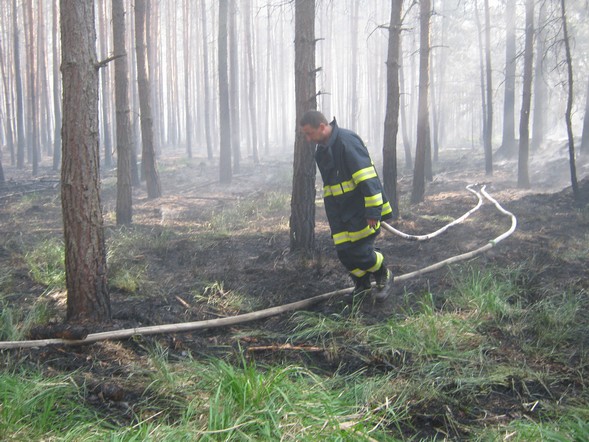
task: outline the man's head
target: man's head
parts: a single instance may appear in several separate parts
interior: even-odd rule
[[[332,128],[325,117],[321,112],[314,110],[306,111],[301,118],[299,123],[301,130],[305,136],[307,141],[319,144],[324,144],[328,141],[331,134]]]

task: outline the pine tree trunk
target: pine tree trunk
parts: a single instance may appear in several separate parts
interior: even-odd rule
[[[28,48],[27,55],[28,63],[27,67],[28,73],[28,87],[29,105],[28,120],[30,124],[28,126],[28,142],[30,155],[30,159],[32,164],[32,175],[37,177],[39,166],[39,122],[37,108],[38,108],[36,74],[36,59],[34,39],[34,26],[32,4],[33,0],[27,0],[23,5],[23,11],[26,17],[25,26],[28,36],[26,44]]]
[[[397,188],[397,137],[399,125],[399,109],[400,103],[399,76],[400,56],[399,58],[400,44],[401,20],[402,0],[392,0],[389,27],[388,50],[386,66],[387,66],[387,98],[384,128],[383,157],[383,184],[385,193],[388,197],[393,211],[393,215],[395,219],[399,217],[399,210]]]
[[[515,152],[515,92],[516,70],[516,56],[515,13],[513,4],[505,7],[506,29],[506,49],[504,93],[503,120],[502,145],[501,148],[505,157],[512,158]]]
[[[534,0],[526,0],[526,21],[525,38],[524,61],[524,70],[522,100],[519,131],[519,147],[518,170],[518,187],[523,188],[530,188],[528,164],[529,160],[529,126],[531,98],[533,67],[534,11]]]
[[[537,29],[538,31],[535,39],[536,43],[536,58],[534,74],[533,91],[533,121],[531,147],[532,152],[539,150],[544,140],[546,128],[546,86],[544,78],[544,64],[543,62],[545,49],[546,27],[546,3],[542,2],[540,5],[540,9]]]
[[[423,201],[425,192],[426,166],[430,136],[428,102],[429,66],[429,54],[430,50],[429,45],[429,31],[431,8],[431,4],[430,0],[422,0],[420,4],[420,52],[419,57],[420,61],[419,74],[419,92],[418,115],[417,138],[411,202],[416,203]]]
[[[572,111],[574,94],[572,60],[567,25],[565,4],[565,0],[561,0],[561,16],[566,54],[566,61],[568,78],[567,81],[568,90],[567,105],[565,115],[568,139],[570,173],[572,190],[574,199],[579,202],[581,199],[577,178],[576,170],[575,149],[572,122]]]
[[[212,122],[211,119],[211,103],[209,77],[209,66],[207,32],[207,20],[205,0],[200,0],[203,40],[203,69],[204,91],[204,122],[207,151],[207,156],[210,161],[213,157],[213,147],[211,129]]]
[[[589,154],[589,80],[587,83],[587,91],[585,101],[585,106],[583,124],[582,137],[580,149],[580,153],[584,155]]]
[[[316,95],[315,62],[315,0],[295,0],[295,61],[296,129],[294,152],[293,186],[291,202],[290,233],[290,249],[309,253],[313,250],[315,241],[314,231],[315,223],[315,191],[316,169],[314,157],[314,144],[308,143],[299,128],[298,123],[305,111],[317,108]]]
[[[99,184],[98,95],[98,75],[95,42],[96,38],[94,8],[94,0],[60,0],[63,89],[63,152],[61,176],[61,192],[64,229],[67,297],[67,322],[102,322],[110,320],[111,312],[107,281],[106,254]]]
[[[480,21],[477,1],[475,0],[474,10],[475,12],[475,20],[478,31],[478,42],[479,62],[480,82],[482,126],[482,139],[483,145],[487,137],[488,129],[487,125],[488,121],[487,116],[486,93],[485,82],[485,73],[484,50],[483,36],[484,32]]]
[[[111,91],[110,82],[110,69],[101,69],[99,73],[101,87],[99,91],[101,97],[100,104],[100,125],[101,145],[104,150],[104,161],[103,166],[106,170],[112,168],[113,159],[112,156],[112,125],[110,119]],[[108,33],[106,2],[100,2],[98,9],[98,18],[100,33],[103,38],[98,39],[100,56],[103,60],[109,56]]]
[[[116,220],[117,225],[127,225],[132,223],[132,196],[131,163],[131,131],[130,110],[128,94],[128,70],[127,63],[125,13],[123,0],[112,0],[112,21],[114,49],[115,56],[119,57],[114,62],[115,74],[116,130],[117,170],[117,187]]]
[[[255,164],[259,164],[258,134],[257,125],[257,105],[256,82],[256,70],[254,65],[253,48],[253,38],[251,18],[251,6],[249,0],[243,0],[243,9],[245,16],[245,31],[247,68],[249,73],[249,80],[247,93],[249,114],[250,116],[252,152],[253,160]]]
[[[493,93],[492,79],[491,56],[490,20],[490,13],[488,0],[484,0],[485,10],[485,49],[486,71],[486,102],[487,106],[486,113],[486,131],[484,141],[485,163],[485,171],[487,175],[493,175],[493,158],[492,145],[493,123],[493,103],[492,99]]]
[[[148,198],[152,199],[161,197],[161,186],[156,164],[155,151],[153,140],[153,119],[151,114],[150,93],[150,87],[148,75],[147,48],[146,40],[147,36],[146,29],[147,9],[149,0],[135,0],[135,36],[137,60],[137,75],[138,81],[140,114],[142,147],[142,165],[145,176]]]
[[[58,170],[61,164],[62,144],[62,137],[61,133],[62,121],[61,98],[62,97],[61,88],[60,57],[59,44],[53,44],[53,103],[55,119],[54,126],[54,133],[53,164],[53,170]],[[53,2],[53,37],[55,42],[59,41],[59,19],[57,7],[57,2]]]
[[[25,157],[25,144],[24,121],[24,108],[23,89],[21,71],[20,54],[19,31],[17,19],[18,10],[16,0],[13,0],[12,4],[13,26],[13,40],[14,44],[13,51],[14,66],[16,90],[16,109],[15,109],[17,125],[17,159],[16,164],[18,169],[24,169]]]
[[[184,60],[184,110],[185,114],[186,150],[186,154],[188,158],[192,158],[193,155],[192,148],[193,141],[192,136],[193,125],[192,116],[192,107],[194,102],[192,97],[190,75],[192,71],[190,63],[191,59],[190,49],[192,45],[191,31],[192,27],[190,10],[191,0],[184,0],[184,13],[183,28],[184,38],[183,42]]]
[[[239,173],[241,160],[240,134],[239,97],[239,68],[238,59],[237,24],[236,20],[237,10],[236,0],[230,0],[229,21],[229,53],[230,63],[229,72],[230,111],[231,127],[231,144],[233,164],[233,173]]]
[[[229,93],[228,62],[228,11],[229,9],[228,0],[219,0],[218,56],[219,99],[220,133],[220,182],[224,184],[229,184],[232,180],[232,158],[231,127]]]

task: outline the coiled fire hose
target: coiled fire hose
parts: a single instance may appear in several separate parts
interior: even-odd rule
[[[345,288],[298,301],[253,312],[222,318],[192,322],[158,325],[101,332],[88,334],[86,338],[80,340],[52,339],[13,341],[0,341],[0,349],[30,348],[52,345],[81,345],[106,340],[116,340],[130,338],[134,336],[184,332],[229,326],[262,319],[291,311],[301,310],[317,303],[334,297],[351,293],[354,288]],[[447,265],[472,258],[489,250],[516,231],[517,219],[512,213],[506,210],[493,198],[486,191],[484,185],[480,188],[480,192],[474,189],[474,185],[469,185],[466,189],[478,197],[479,201],[475,207],[456,220],[433,233],[426,235],[417,236],[405,234],[395,229],[385,222],[380,223],[385,230],[410,240],[423,240],[432,238],[447,230],[448,228],[461,222],[481,207],[483,203],[483,197],[495,205],[498,211],[511,218],[511,227],[501,235],[489,241],[486,245],[466,253],[454,256],[413,272],[400,275],[394,277],[393,284],[407,280],[439,269]]]

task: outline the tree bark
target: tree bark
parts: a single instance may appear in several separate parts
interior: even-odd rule
[[[204,84],[204,122],[207,151],[207,156],[210,161],[213,157],[213,147],[211,129],[212,122],[211,121],[211,99],[210,95],[209,72],[208,41],[207,24],[207,20],[205,0],[200,0],[203,40],[203,68],[202,72]]]
[[[515,13],[515,5],[507,5],[505,9],[506,29],[506,49],[504,93],[503,120],[502,143],[501,149],[506,157],[511,158],[515,152],[515,126],[514,122],[515,114],[515,91],[516,69],[516,56]]]
[[[430,135],[428,103],[429,65],[429,41],[430,37],[429,32],[430,23],[431,5],[430,0],[422,0],[420,3],[420,50],[419,57],[420,61],[419,74],[419,94],[417,138],[411,202],[414,203],[423,202],[425,191],[426,165]]]
[[[477,1],[475,0],[474,10],[475,12],[475,20],[478,31],[478,44],[479,60],[480,82],[481,104],[482,126],[482,141],[484,145],[487,138],[488,129],[487,126],[488,121],[487,117],[487,113],[485,81],[485,73],[484,50],[483,38],[482,37],[484,33],[480,20]]]
[[[406,70],[401,61],[399,59],[400,66],[399,66],[400,96],[400,109],[401,125],[404,153],[405,170],[411,171],[413,167],[412,151],[411,147],[412,143],[409,134],[409,127],[407,115],[407,109],[405,87],[405,74]],[[399,52],[401,58],[402,56],[402,49],[403,45],[401,39],[399,42]]]
[[[32,4],[34,0],[27,0],[23,5],[23,11],[26,17],[25,26],[28,37],[27,43],[28,47],[27,55],[28,63],[27,69],[28,71],[28,92],[29,100],[28,116],[29,120],[28,131],[28,143],[30,155],[30,159],[32,164],[32,175],[37,177],[39,165],[39,122],[37,108],[38,108],[36,74],[36,62],[34,38],[34,26]]]
[[[192,158],[193,155],[192,148],[193,141],[192,136],[193,127],[192,114],[192,107],[194,102],[191,91],[191,57],[190,52],[192,44],[191,31],[192,27],[190,10],[191,0],[184,0],[184,16],[183,25],[184,41],[183,45],[184,57],[184,104],[186,140],[186,154],[188,158]]]
[[[399,124],[400,93],[399,89],[400,43],[402,0],[392,0],[389,27],[388,50],[386,66],[387,66],[387,97],[384,130],[383,155],[383,184],[385,193],[388,197],[393,211],[393,216],[396,220],[399,216],[399,209],[397,187],[397,139]]]
[[[99,182],[98,111],[98,75],[95,42],[96,38],[94,8],[94,0],[60,0],[63,89],[63,108],[64,118],[62,131],[63,149],[61,180],[62,211],[64,227],[67,300],[67,322],[102,322],[110,320],[111,312],[107,281],[106,256]]]
[[[574,140],[572,124],[572,112],[574,92],[573,83],[573,77],[572,60],[567,25],[565,4],[565,0],[561,0],[561,16],[565,47],[566,55],[566,60],[568,79],[567,83],[568,89],[568,95],[565,116],[568,137],[569,161],[572,190],[574,199],[579,202],[581,199],[577,178],[576,169]]]
[[[139,94],[140,117],[141,127],[142,149],[142,165],[145,176],[147,189],[148,198],[153,199],[161,197],[161,186],[159,176],[157,169],[153,139],[153,119],[151,113],[151,108],[150,85],[148,75],[147,46],[146,41],[148,37],[145,28],[147,16],[148,0],[135,0],[135,36],[137,60],[137,75]]]
[[[485,49],[486,71],[486,105],[487,103],[486,118],[487,122],[486,127],[486,131],[484,141],[485,163],[485,171],[487,175],[493,175],[493,158],[492,145],[493,123],[493,105],[492,98],[493,94],[492,79],[491,56],[490,20],[489,0],[484,0],[485,12]]]
[[[104,156],[103,168],[107,169],[111,169],[113,165],[112,144],[113,146],[112,136],[112,122],[110,116],[111,100],[111,92],[110,69],[101,69],[99,73],[101,87],[99,91],[101,97],[100,102],[100,138]],[[99,51],[101,59],[107,59],[109,46],[108,41],[107,7],[106,2],[100,2],[97,10],[98,14],[99,31],[102,38],[99,39]]]
[[[248,92],[247,91],[251,129],[252,156],[255,164],[259,164],[258,132],[257,125],[257,105],[256,82],[256,70],[254,65],[253,48],[253,38],[251,18],[251,6],[249,0],[243,0],[242,4],[245,17],[245,25],[246,53],[247,67],[249,74]]]
[[[61,134],[62,120],[61,99],[62,95],[61,90],[61,81],[59,68],[60,60],[59,44],[55,43],[53,45],[53,104],[55,119],[54,126],[54,131],[53,166],[53,170],[58,170],[61,162],[62,146],[62,139]],[[53,34],[54,42],[59,41],[59,15],[57,7],[57,2],[53,2]]]
[[[587,83],[587,91],[586,95],[585,104],[582,135],[582,139],[580,149],[580,153],[584,155],[589,154],[589,80]]]
[[[522,104],[520,117],[519,136],[518,183],[518,187],[523,188],[530,188],[528,164],[529,160],[529,125],[531,98],[533,67],[534,12],[534,0],[526,0],[526,21],[525,38],[524,61],[524,70],[522,100]]]
[[[290,231],[290,242],[291,250],[311,253],[315,243],[314,229],[315,225],[315,193],[316,167],[314,157],[314,144],[308,143],[299,128],[298,123],[304,112],[317,108],[316,94],[315,43],[315,0],[295,0],[295,64],[296,130],[294,150],[293,186],[291,202]]]
[[[542,145],[544,140],[546,129],[546,115],[547,111],[546,106],[546,95],[547,89],[544,78],[544,58],[546,33],[546,3],[541,1],[536,35],[535,39],[536,43],[536,50],[535,48],[536,57],[534,73],[533,92],[532,96],[533,100],[533,112],[532,135],[530,148],[532,152],[538,151]]]
[[[117,225],[127,225],[132,223],[132,196],[131,163],[131,127],[128,88],[128,70],[127,63],[125,13],[123,0],[112,0],[112,24],[114,48],[115,62],[115,75],[116,129],[117,173],[117,187],[116,220]]]
[[[229,23],[229,56],[230,60],[229,67],[230,98],[231,140],[231,144],[233,164],[233,173],[239,173],[241,160],[240,133],[240,121],[239,110],[240,106],[239,99],[239,66],[237,52],[238,52],[237,31],[237,23],[236,19],[237,11],[237,0],[230,0]]]
[[[230,0],[219,0],[218,56],[219,97],[220,137],[220,182],[224,184],[229,184],[232,180],[232,155],[230,107],[229,95],[228,62],[228,1]]]
[[[4,129],[6,140],[6,146],[8,151],[10,152],[12,164],[14,165],[15,156],[14,153],[14,138],[12,124],[13,111],[12,106],[12,99],[11,90],[9,84],[10,79],[9,79],[6,71],[11,69],[7,69],[7,65],[11,66],[7,63],[5,63],[4,47],[2,45],[2,41],[0,41],[0,69],[4,91],[4,103],[6,107],[6,114],[7,118],[3,118]],[[4,182],[5,179],[2,167],[2,149],[0,149],[0,182]],[[6,50],[7,54],[10,50]]]

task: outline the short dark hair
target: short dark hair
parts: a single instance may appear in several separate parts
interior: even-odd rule
[[[326,118],[320,111],[314,110],[309,110],[304,113],[299,122],[300,126],[309,125],[314,128],[318,128],[322,124],[329,124]]]

